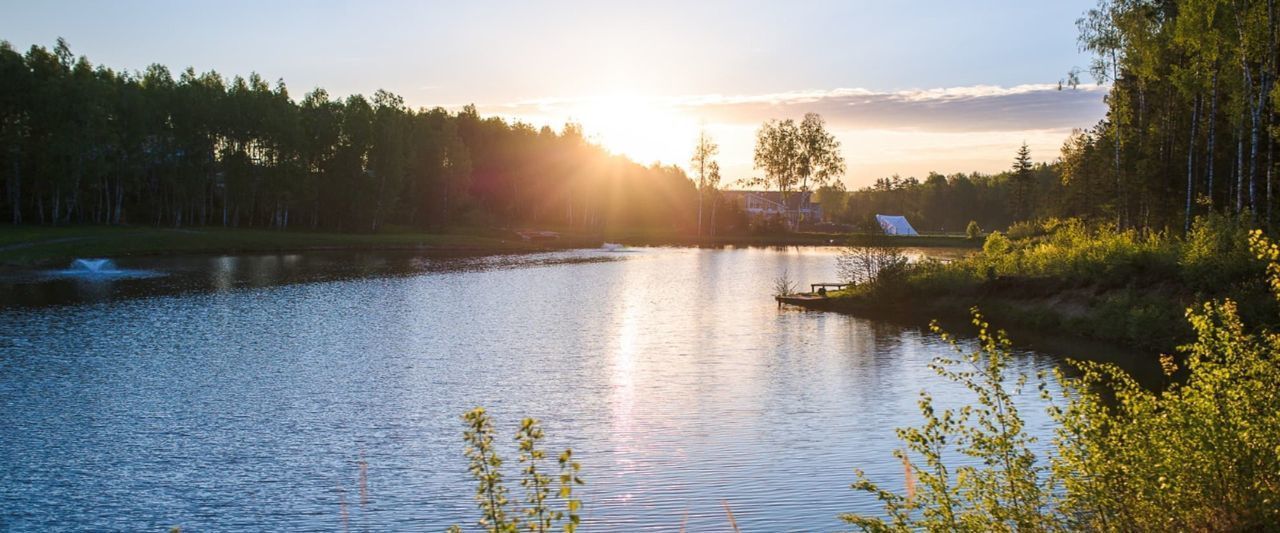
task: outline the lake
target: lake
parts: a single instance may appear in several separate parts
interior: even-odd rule
[[[773,248],[585,250],[485,257],[352,253],[122,260],[120,267],[141,275],[98,278],[44,273],[10,273],[0,280],[0,502],[0,530],[159,530],[179,524],[185,530],[440,530],[478,517],[461,439],[463,411],[484,405],[497,422],[513,500],[522,493],[512,437],[522,416],[541,419],[552,451],[571,445],[583,466],[584,531],[727,531],[726,504],[744,531],[839,530],[838,512],[878,512],[874,498],[848,489],[857,467],[892,489],[904,484],[894,428],[919,422],[918,393],[928,388],[945,406],[969,398],[925,366],[949,351],[939,339],[916,328],[841,315],[778,308],[771,296],[774,278],[785,270],[801,284],[835,280],[835,248]],[[1031,432],[1047,438],[1051,426],[1030,389],[1022,398]],[[1060,364],[1059,357],[1021,350],[1011,366],[1030,373]]]

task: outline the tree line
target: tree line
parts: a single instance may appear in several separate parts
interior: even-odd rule
[[[1280,127],[1277,115],[1280,93],[1276,81],[1280,74],[1280,19],[1275,0],[1101,0],[1077,21],[1080,48],[1094,55],[1089,71],[1099,83],[1110,83],[1107,115],[1092,127],[1074,131],[1048,164],[1031,165],[1024,151],[1009,171],[991,175],[931,174],[924,179],[890,177],[846,196],[829,189],[823,207],[839,221],[864,224],[876,211],[903,214],[931,230],[960,231],[967,220],[977,220],[985,229],[1001,228],[1016,220],[1050,216],[1082,218],[1128,228],[1189,231],[1193,218],[1210,213],[1248,216],[1261,225],[1274,228],[1278,221],[1275,146]],[[1065,91],[1078,86],[1081,72],[1074,68],[1061,83]]]
[[[579,125],[567,123],[561,131],[479,115],[473,105],[454,113],[439,107],[410,109],[401,97],[386,91],[337,99],[318,87],[295,101],[282,80],[272,84],[256,74],[228,79],[215,72],[198,73],[190,67],[175,77],[165,66],[153,65],[141,72],[122,72],[93,64],[60,40],[52,50],[35,45],[24,54],[0,41],[0,217],[12,224],[120,224],[320,229],[342,231],[377,231],[388,226],[430,228],[458,225],[546,225],[594,232],[617,226],[691,230],[696,224],[697,190],[682,170],[674,166],[644,166],[610,153],[585,139]]]
[[[1280,73],[1277,50],[1280,45],[1280,20],[1274,0],[1101,0],[1077,21],[1080,48],[1095,55],[1089,70],[1097,81],[1111,83],[1106,117],[1092,128],[1074,133],[1063,147],[1061,173],[1072,209],[1082,215],[1110,220],[1122,227],[1189,228],[1193,217],[1211,210],[1232,214],[1246,214],[1271,227],[1276,200],[1274,177],[1277,104],[1280,98],[1275,82]],[[1076,84],[1077,72],[1070,73],[1066,83]]]
[[[943,174],[932,171],[924,178],[894,176],[878,179],[873,185],[854,191],[846,191],[836,182],[819,188],[816,196],[828,220],[864,231],[880,231],[875,214],[905,215],[917,230],[928,232],[963,232],[971,221],[988,230],[1005,228],[1017,221],[1039,218],[1074,216],[1073,207],[1062,200],[1067,185],[1061,181],[1061,163],[1032,163],[1030,150],[1024,145],[1018,151],[1010,170],[994,174],[972,173]]]

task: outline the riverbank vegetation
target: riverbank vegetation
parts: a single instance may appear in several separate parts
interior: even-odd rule
[[[1280,395],[1280,333],[1271,322],[1261,327],[1248,327],[1236,300],[1209,299],[1185,309],[1185,320],[1194,333],[1191,341],[1173,354],[1159,357],[1165,383],[1154,389],[1141,385],[1122,369],[1110,363],[1069,361],[1070,372],[1010,375],[1011,341],[974,307],[971,322],[978,336],[972,350],[934,324],[932,330],[951,346],[952,354],[936,358],[930,366],[943,378],[963,385],[970,395],[955,407],[941,407],[927,391],[920,392],[921,425],[897,430],[905,446],[894,453],[904,467],[903,491],[895,492],[857,470],[852,488],[872,495],[884,506],[881,515],[846,513],[839,517],[854,527],[871,532],[947,531],[1267,531],[1280,521]],[[508,531],[505,492],[500,483],[501,460],[492,451],[492,431],[481,409],[467,414],[467,453],[479,486],[480,525],[488,531]],[[1246,249],[1273,302],[1280,302],[1280,247],[1255,230],[1247,234]],[[1041,443],[1030,434],[1022,410],[1028,395],[1037,395],[1055,423],[1051,442]],[[533,422],[526,420],[521,430],[524,436]],[[1149,249],[1116,253],[1142,255]]]
[[[1260,324],[1275,316],[1276,306],[1267,296],[1259,262],[1248,250],[1249,220],[1215,215],[1199,217],[1186,237],[1133,229],[1121,230],[1109,225],[1092,226],[1074,219],[1015,224],[1008,233],[994,232],[987,237],[981,251],[951,262],[925,261],[888,267],[861,261],[862,268],[845,272],[846,280],[859,285],[833,294],[822,306],[845,311],[945,316],[978,303],[996,320],[1008,325],[1041,329],[1121,343],[1151,351],[1167,351],[1190,338],[1191,330],[1181,318],[1185,307],[1210,298],[1233,297],[1247,323]],[[844,255],[854,259],[869,255],[856,246]]]
[[[1274,385],[1280,378],[1280,336],[1273,327],[1248,328],[1233,299],[1216,299],[1189,308],[1185,313],[1195,338],[1175,356],[1161,356],[1168,385],[1151,391],[1111,364],[1073,362],[1080,376],[1055,375],[1062,392],[1052,396],[1043,385],[1039,390],[1057,424],[1051,446],[1038,454],[1016,402],[1030,376],[1006,376],[1010,341],[975,310],[972,324],[978,329],[978,348],[968,353],[944,333],[957,355],[936,360],[932,367],[943,377],[962,384],[970,391],[972,403],[956,409],[938,409],[927,392],[921,392],[922,425],[898,430],[906,447],[896,453],[908,476],[904,493],[891,492],[859,473],[854,488],[874,494],[884,505],[884,517],[846,514],[842,519],[867,531],[1260,531],[1273,529],[1280,519],[1280,397]],[[1250,235],[1252,257],[1265,262],[1271,298],[1280,298],[1280,248],[1256,231]],[[957,456],[969,459],[963,466],[955,463]]]

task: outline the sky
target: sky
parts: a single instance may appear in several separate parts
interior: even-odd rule
[[[853,189],[893,174],[922,177],[929,172],[995,172],[1009,168],[1016,148],[1026,141],[1035,160],[1052,161],[1072,128],[1091,127],[1105,114],[1104,90],[1087,79],[1077,90],[1058,90],[1058,81],[1073,67],[1087,68],[1089,57],[1077,50],[1075,21],[1095,0],[847,1],[582,1],[207,1],[49,1],[3,0],[0,37],[20,50],[66,38],[75,53],[115,69],[140,70],[153,63],[238,76],[256,72],[271,80],[284,79],[295,98],[318,86],[336,97],[385,89],[403,96],[410,106],[458,108],[473,102],[481,113],[558,128],[568,121],[580,122],[591,139],[638,162],[687,165],[698,130],[705,129],[721,144],[719,159],[726,183],[759,175],[752,167],[753,135],[763,121],[820,113],[840,141],[848,169],[843,182]]]

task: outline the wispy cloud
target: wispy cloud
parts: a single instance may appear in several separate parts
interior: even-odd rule
[[[713,123],[758,123],[774,118],[796,118],[808,112],[820,113],[833,127],[844,129],[898,129],[949,132],[1065,129],[1090,126],[1104,115],[1106,87],[1084,86],[1059,90],[1057,85],[1039,84],[1004,87],[988,85],[881,92],[858,88],[846,88],[749,95],[698,95],[648,99],[645,105],[666,109]],[[589,99],[547,98],[486,106],[489,111],[510,116],[548,117],[569,116]]]
[[[1104,89],[1096,87],[1059,90],[1056,85],[1023,85],[1018,87],[976,86],[888,92],[874,92],[861,89],[840,89],[828,91],[811,91],[751,97],[731,97],[694,103],[701,114],[711,120],[757,121],[779,116],[798,116],[806,112],[820,112],[833,126],[854,129],[905,129],[947,132],[970,131],[1001,131],[1057,129],[1089,126],[1104,114]]]
[[[664,97],[541,98],[480,107],[481,111],[540,125],[558,126],[568,120],[580,120],[588,133],[598,126],[592,124],[592,110],[625,103],[643,111],[626,115],[638,121],[636,130],[663,132],[648,152],[631,152],[640,161],[660,160],[680,164],[687,160],[699,123],[708,128],[721,144],[721,166],[729,176],[752,176],[751,157],[755,128],[769,119],[799,118],[809,112],[820,113],[842,144],[850,168],[845,182],[856,187],[888,174],[921,175],[931,170],[992,172],[1008,168],[1013,153],[1023,141],[1030,145],[1036,160],[1053,160],[1071,128],[1090,127],[1104,116],[1107,87],[1091,86],[1059,89],[1055,83],[1006,87],[986,85],[893,91],[847,88],[736,95],[710,94]]]

